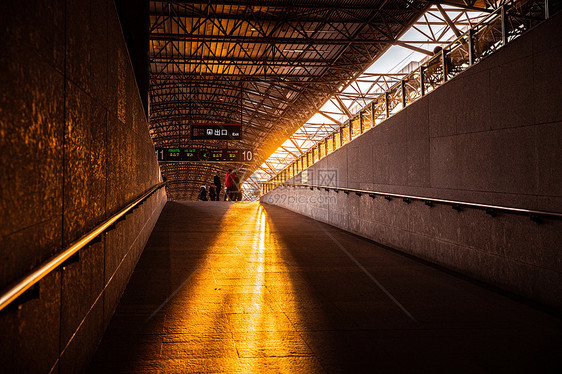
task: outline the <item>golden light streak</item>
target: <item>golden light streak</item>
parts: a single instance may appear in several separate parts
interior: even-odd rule
[[[206,251],[206,256],[197,272],[175,296],[163,310],[170,317],[166,323],[167,334],[162,351],[174,351],[169,354],[178,357],[178,350],[185,356],[182,366],[185,370],[194,371],[202,370],[206,367],[216,371],[227,372],[262,373],[265,367],[281,372],[290,372],[290,368],[298,361],[299,371],[307,372],[307,365],[317,364],[311,353],[289,317],[301,323],[299,315],[302,309],[295,305],[295,290],[292,283],[291,272],[286,263],[286,249],[282,239],[272,232],[266,211],[257,203],[237,203],[230,206],[221,223],[222,230],[218,233],[213,243]],[[310,373],[315,370],[310,366]]]

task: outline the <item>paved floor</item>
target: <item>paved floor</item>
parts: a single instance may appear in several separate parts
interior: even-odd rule
[[[481,287],[377,246],[370,242],[278,207],[249,203],[207,202],[169,202],[165,207],[90,369],[92,373],[412,373],[529,373],[562,372],[562,320]]]

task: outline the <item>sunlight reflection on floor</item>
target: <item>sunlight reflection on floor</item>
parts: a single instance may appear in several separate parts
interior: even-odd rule
[[[268,291],[268,286],[274,286],[275,294],[290,295],[294,293],[290,270],[280,252],[283,248],[283,243],[272,230],[265,211],[258,203],[246,204],[233,204],[223,219],[222,230],[209,250],[201,268],[169,304],[166,313],[169,317],[167,327],[170,334],[164,343],[164,352],[168,348],[166,343],[184,343],[180,349],[178,344],[172,344],[176,349],[168,351],[176,357],[178,348],[186,355],[189,370],[198,371],[212,366],[214,371],[251,373],[263,371],[265,367],[271,368],[273,364],[280,372],[315,372],[319,364],[285,312],[287,308],[281,304],[284,298],[294,302],[294,298],[276,297]],[[301,309],[288,310],[293,318],[298,318]]]

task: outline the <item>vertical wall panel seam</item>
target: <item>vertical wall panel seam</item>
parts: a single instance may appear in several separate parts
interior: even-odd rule
[[[67,38],[68,32],[68,0],[65,0],[64,5],[64,27],[63,80],[63,118],[62,149],[62,183],[61,206],[61,249],[64,249],[64,237],[65,215],[65,198],[66,158],[66,145],[67,123],[67,64],[68,42]],[[58,357],[55,363],[55,367],[58,363],[58,371],[60,374],[61,351],[63,342],[62,341],[63,296],[63,279],[64,275],[60,271],[59,306],[59,334]],[[53,372],[54,365],[51,371]]]
[[[539,140],[541,137],[539,131],[542,127],[537,119],[536,101],[532,101],[532,105],[533,109],[532,118],[532,122],[536,124],[534,130],[534,140],[535,162],[534,178],[535,184],[535,206],[540,206],[539,202],[542,191],[541,188],[540,158],[541,152],[539,145]],[[532,74],[531,79],[532,91],[532,97],[536,100],[537,95],[536,94],[536,85],[535,78],[536,74],[535,51],[535,44],[533,38],[531,48],[531,67]]]
[[[111,107],[108,101],[105,101],[105,110],[106,114],[105,123],[105,127],[106,131],[105,136],[105,183],[104,206],[104,214],[106,219],[109,215],[108,210],[108,200],[109,162],[108,163],[109,156],[109,130],[110,128],[109,123],[111,114],[109,108]],[[109,10],[108,1],[105,2],[106,12],[105,22],[106,36],[106,43],[105,47],[106,51],[106,56],[105,91],[106,99],[110,99],[109,92],[109,74],[110,70],[109,61],[110,61],[109,54],[110,47],[109,46]],[[101,294],[105,293],[106,281],[106,265],[107,257],[108,235],[104,232],[103,241],[103,277],[102,288],[100,291]],[[102,295],[101,304],[102,302],[102,337],[106,323],[105,320],[105,295]]]

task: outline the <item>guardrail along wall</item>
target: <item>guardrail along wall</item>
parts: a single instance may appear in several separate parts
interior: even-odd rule
[[[3,48],[0,57],[0,140],[1,147],[0,166],[2,170],[0,204],[0,290],[3,290],[158,183],[158,165],[113,0],[55,2],[43,0],[30,5],[26,2],[2,2],[0,9],[0,43]],[[102,241],[81,250],[78,256],[40,281],[35,291],[23,295],[30,300],[17,307],[0,311],[0,371],[16,373],[77,373],[84,369],[102,336],[166,199],[162,188],[102,237]]]
[[[559,88],[561,80],[562,40],[554,35],[562,35],[562,14],[559,14],[507,45],[367,132],[320,160],[305,171],[291,178],[288,182],[335,186],[538,210],[562,212],[562,110]],[[562,309],[561,262],[562,225],[560,220],[544,220],[539,224],[524,216],[500,213],[493,217],[484,210],[464,209],[457,211],[446,205],[427,205],[422,202],[392,199],[305,188],[277,187],[262,197],[263,202],[279,205],[415,255],[536,300]]]

